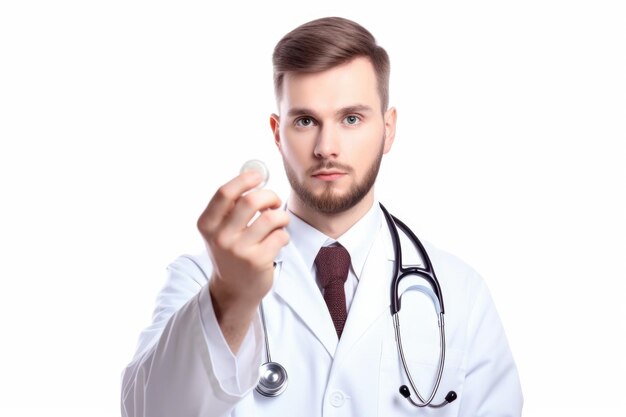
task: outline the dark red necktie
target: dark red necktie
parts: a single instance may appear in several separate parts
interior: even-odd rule
[[[347,278],[351,262],[349,252],[341,245],[337,246],[322,247],[319,252],[315,260],[315,264],[317,269],[317,276],[321,286],[324,290],[324,297],[333,321],[338,337],[340,338],[344,327],[347,316],[346,301],[344,288],[344,284]]]

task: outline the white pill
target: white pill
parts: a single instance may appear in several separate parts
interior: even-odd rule
[[[256,171],[262,176],[263,180],[256,188],[261,188],[265,186],[269,178],[269,172],[266,166],[262,161],[253,159],[254,160],[249,160],[243,164],[242,169],[241,167],[240,174],[249,171]]]

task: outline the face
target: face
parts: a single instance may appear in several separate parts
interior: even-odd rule
[[[308,74],[286,73],[283,82],[283,92],[279,102],[280,116],[273,115],[270,120],[276,143],[281,153],[287,176],[298,204],[321,213],[334,214],[348,210],[366,199],[373,199],[373,187],[383,154],[389,151],[395,135],[395,108],[382,113],[375,72],[368,58],[356,58],[348,63],[320,73]]]

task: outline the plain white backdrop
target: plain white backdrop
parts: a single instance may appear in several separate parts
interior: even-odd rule
[[[288,189],[269,128],[268,117],[275,109],[271,79],[271,49],[284,33],[309,20],[333,14],[353,19],[367,27],[387,50],[392,62],[391,104],[399,109],[398,131],[393,150],[384,159],[376,195],[394,213],[411,224],[418,235],[464,259],[484,276],[493,294],[520,371],[525,399],[524,416],[623,416],[626,367],[625,293],[626,263],[626,14],[618,1],[435,2],[297,1],[235,2],[231,5],[178,1],[2,1],[0,3],[0,416],[119,416],[120,373],[132,356],[139,331],[148,324],[157,292],[164,282],[166,265],[180,254],[204,249],[194,223],[217,187],[235,175],[243,161],[255,157],[266,161],[272,173],[269,186],[286,197]]]

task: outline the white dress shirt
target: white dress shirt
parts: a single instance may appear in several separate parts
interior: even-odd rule
[[[348,276],[345,283],[346,307],[349,311],[365,262],[382,223],[377,204],[373,204],[366,214],[360,219],[347,231],[336,240],[329,237],[305,222],[289,210],[290,221],[287,230],[294,245],[300,254],[305,264],[311,272],[312,280],[316,275],[314,261],[321,247],[328,246],[339,243],[350,253],[351,264]],[[323,292],[321,285],[317,281],[319,289]]]

